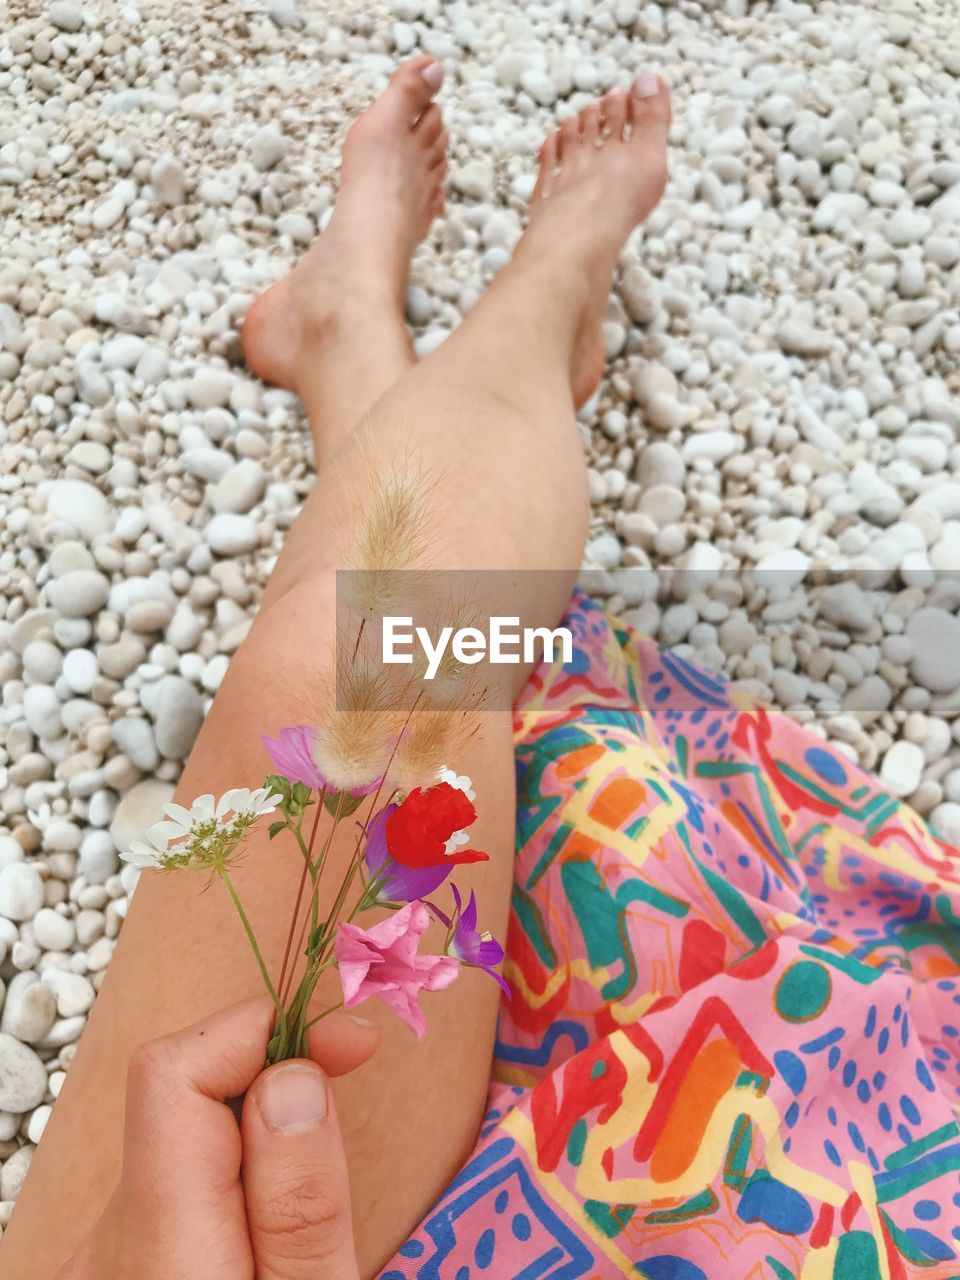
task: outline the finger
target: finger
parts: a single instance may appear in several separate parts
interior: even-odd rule
[[[324,1072],[312,1062],[296,1060],[275,1065],[262,1074],[246,1096],[242,1115],[243,1181],[249,1236],[255,1259],[257,1280],[359,1280],[353,1238],[347,1168],[332,1097]]]
[[[123,1177],[126,1186],[148,1188],[155,1208],[159,1197],[168,1213],[175,1215],[202,1200],[225,1196],[239,1186],[240,1142],[235,1117],[225,1100],[242,1095],[263,1070],[268,1040],[274,1030],[275,1010],[270,1000],[264,997],[239,1003],[180,1032],[148,1043],[135,1053],[128,1071]],[[341,1013],[331,1014],[308,1033],[308,1052],[332,1075],[352,1070],[371,1056],[380,1040],[376,1027]]]

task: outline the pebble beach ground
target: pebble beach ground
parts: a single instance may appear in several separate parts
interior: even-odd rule
[[[448,66],[441,100],[452,136],[449,210],[417,255],[407,311],[421,356],[436,348],[469,310],[520,234],[540,141],[556,120],[647,67],[663,72],[674,91],[671,185],[660,207],[627,247],[606,322],[608,376],[580,416],[590,461],[592,585],[640,627],[782,707],[878,774],[892,794],[909,799],[949,841],[960,843],[960,43],[952,0],[779,3],[613,0],[543,2],[404,0],[350,6],[277,0],[240,6],[54,2],[10,5],[0,36],[0,825],[0,1227],[6,1222],[113,951],[136,875],[117,856],[170,795],[208,705],[248,628],[274,557],[312,480],[309,435],[295,399],[259,384],[241,366],[236,330],[250,302],[315,236],[331,206],[341,132],[401,57],[429,51]]]

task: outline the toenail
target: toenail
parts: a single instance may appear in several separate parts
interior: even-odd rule
[[[438,61],[433,61],[422,70],[422,78],[429,88],[434,91],[440,88],[444,78],[444,66]]]
[[[652,73],[644,72],[637,76],[632,87],[634,95],[640,98],[649,98],[657,96],[660,91],[660,84],[657,76]]]

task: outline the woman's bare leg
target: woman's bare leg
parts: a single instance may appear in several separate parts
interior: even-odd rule
[[[449,569],[556,569],[499,611],[521,612],[529,623],[555,625],[581,557],[587,514],[585,472],[572,410],[572,390],[596,375],[597,330],[618,251],[632,226],[652,209],[662,191],[668,106],[666,91],[646,81],[635,94],[611,95],[547,143],[530,227],[515,256],[456,335],[386,392],[370,414],[365,449],[391,463],[410,450],[419,464],[448,479],[439,507],[436,564]],[[114,961],[3,1247],[4,1276],[47,1278],[105,1202],[114,1181],[122,1120],[120,1099],[126,1063],[136,1045],[256,990],[257,980],[227,903],[216,893],[199,894],[177,877],[150,875],[141,884]],[[496,987],[468,971],[451,993],[425,1001],[431,1033],[417,1044],[403,1027],[367,1007],[384,1027],[383,1045],[373,1063],[337,1091],[351,1161],[358,1240],[364,1273],[372,1274],[426,1209],[468,1151],[474,1139],[485,1092],[497,1001]],[[302,721],[318,695],[318,671],[333,645],[334,570],[348,555],[352,533],[339,475],[346,472],[360,490],[367,481],[356,437],[340,449],[341,469],[323,471],[287,542],[271,583],[271,598],[233,662],[186,769],[179,796],[259,783],[268,763],[257,745],[259,732]],[[478,892],[485,925],[502,932],[507,912],[514,836],[513,767],[509,713],[492,711],[455,763],[474,777],[481,807],[476,840],[492,858],[462,878]],[[297,866],[255,840],[236,880],[274,967],[281,955],[296,886]],[[308,374],[299,368],[293,375],[312,413]]]

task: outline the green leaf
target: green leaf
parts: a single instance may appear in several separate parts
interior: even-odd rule
[[[361,805],[365,797],[352,795],[348,792],[328,792],[324,799],[324,804],[327,810],[332,816],[336,816],[339,810],[340,817],[348,816],[354,813]]]
[[[307,944],[307,955],[313,955],[323,942],[324,936],[324,927],[322,924],[310,933]]]
[[[278,820],[269,825],[268,832],[269,837],[271,840],[286,828],[286,822],[282,820]]]

